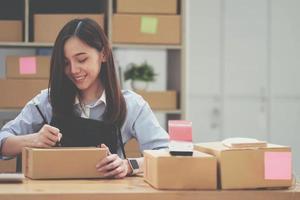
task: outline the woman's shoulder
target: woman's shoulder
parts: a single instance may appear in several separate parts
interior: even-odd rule
[[[128,90],[122,90],[122,93],[124,97],[125,101],[127,105],[127,107],[136,106],[141,107],[145,105],[146,103],[146,101],[144,100],[142,96],[133,91],[126,89]]]
[[[32,104],[36,104],[44,106],[50,105],[49,96],[49,90],[47,89],[43,89],[45,90],[41,90],[40,93],[35,96],[29,103]]]

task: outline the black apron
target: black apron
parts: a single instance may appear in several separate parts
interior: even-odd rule
[[[97,146],[103,143],[110,149],[111,153],[117,153],[118,133],[118,128],[112,124],[106,123],[101,121],[74,116],[69,117],[53,117],[51,121],[50,125],[55,127],[59,129],[62,135],[60,143],[62,147],[82,147]]]
[[[60,143],[60,147],[89,147],[93,146],[96,147],[102,145],[100,144],[105,144],[109,149],[111,153],[116,154],[118,147],[118,140],[120,145],[124,159],[126,156],[120,130],[116,125],[110,124],[103,121],[94,120],[92,119],[88,119],[76,116],[66,117],[54,117],[53,115],[50,125],[55,127],[59,129],[62,136]],[[22,168],[21,165],[21,160],[20,156],[17,160],[17,171],[20,172]]]

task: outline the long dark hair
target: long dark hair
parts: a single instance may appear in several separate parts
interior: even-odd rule
[[[106,92],[106,109],[104,115],[104,121],[115,124],[121,128],[126,116],[126,104],[120,88],[116,73],[112,52],[107,38],[102,28],[94,21],[88,18],[76,19],[72,20],[65,25],[59,33],[56,39],[52,53],[49,84],[49,96],[53,111],[53,116],[74,116],[74,106],[75,98],[78,93],[78,89],[66,75],[64,71],[65,65],[64,46],[67,40],[72,37],[76,37],[86,44],[100,52],[102,51],[106,57],[106,62],[102,63],[99,78]]]

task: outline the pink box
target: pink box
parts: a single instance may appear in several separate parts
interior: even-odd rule
[[[191,121],[179,120],[171,120],[168,122],[168,126],[169,132],[170,140],[183,141],[192,141],[192,123]]]

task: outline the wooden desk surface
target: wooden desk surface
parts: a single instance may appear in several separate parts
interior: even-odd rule
[[[64,199],[73,200],[77,200],[81,199],[86,200],[118,200],[122,199],[129,200],[200,200],[214,200],[218,199],[229,200],[236,200],[240,199],[247,200],[263,200],[267,199],[274,200],[300,200],[300,185],[298,184],[291,189],[283,190],[217,190],[207,191],[179,190],[156,190],[143,181],[142,177],[128,177],[121,180],[101,180],[97,179],[85,180],[33,180],[27,179],[22,183],[0,183],[0,200],[20,200],[18,199],[33,200],[37,199],[40,200],[60,200]]]

